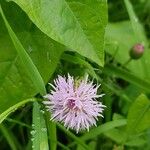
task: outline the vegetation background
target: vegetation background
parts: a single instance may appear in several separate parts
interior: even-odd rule
[[[70,150],[139,150],[150,150],[150,53],[150,49],[149,45],[150,39],[150,0],[107,0],[70,0],[0,0],[0,150],[59,150],[63,149]],[[70,130],[66,130],[60,123],[54,123],[49,120],[50,117],[42,103],[43,97],[50,88],[47,84],[49,82],[53,83],[53,80],[58,74],[67,76],[68,72],[75,77],[81,77],[88,73],[94,82],[102,84],[98,92],[106,94],[101,100],[107,107],[104,112],[104,118],[99,120],[96,127],[92,127],[89,132],[82,132],[78,134]],[[130,57],[130,50],[138,43],[144,45],[144,53],[139,59],[135,60]]]

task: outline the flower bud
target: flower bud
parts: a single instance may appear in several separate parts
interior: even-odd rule
[[[144,46],[142,44],[138,43],[139,44],[136,44],[131,48],[130,53],[130,57],[133,59],[139,59],[141,56],[142,58],[142,56],[144,52]]]

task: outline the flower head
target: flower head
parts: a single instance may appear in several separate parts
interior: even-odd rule
[[[98,89],[100,85],[93,85],[93,82],[89,82],[88,80],[88,76],[81,80],[77,80],[72,77],[68,74],[68,78],[62,77],[63,76],[58,76],[58,78],[54,80],[54,85],[50,84],[52,86],[53,90],[51,90],[50,94],[48,94],[44,97],[48,99],[44,102],[44,103],[49,111],[51,112],[51,120],[57,121],[63,123],[65,127],[70,128],[76,130],[77,134],[80,130],[85,130],[85,129],[89,130],[89,127],[95,125],[96,127],[96,121],[100,115],[102,118],[102,112],[105,106],[100,102],[99,102],[95,99],[101,97],[105,94],[97,95],[97,89]]]

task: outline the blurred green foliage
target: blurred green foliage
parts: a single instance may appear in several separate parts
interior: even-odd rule
[[[150,150],[150,123],[149,119],[150,113],[150,49],[149,45],[150,39],[150,0],[107,0],[81,0],[77,1],[73,0],[31,0],[33,1],[25,0],[0,0],[0,4],[2,8],[0,11],[0,100],[1,103],[0,108],[0,150],[32,150],[30,149],[38,150],[49,149],[54,150],[58,149],[97,150]],[[75,77],[81,77],[88,73],[95,83],[102,83],[101,87],[98,92],[102,92],[106,94],[101,100],[107,107],[104,113],[104,118],[97,121],[97,127],[93,127],[89,132],[84,132],[76,135],[73,131],[69,131],[59,124],[56,125],[49,120],[49,114],[46,112],[42,103],[42,97],[45,93],[44,83],[48,92],[50,88],[47,84],[48,82],[52,83],[54,78],[59,74],[66,75],[68,72]],[[143,44],[145,48],[143,56],[137,60],[131,60],[129,53],[130,49],[137,43]],[[39,102],[29,103],[32,101],[37,101]]]

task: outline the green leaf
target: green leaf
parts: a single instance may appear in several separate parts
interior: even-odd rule
[[[119,119],[121,120],[116,120],[108,122],[102,125],[100,125],[96,128],[94,128],[89,132],[85,134],[80,138],[83,140],[88,140],[93,138],[103,133],[116,127],[122,126],[126,125],[126,119]]]
[[[119,129],[115,128],[114,129],[107,131],[109,132],[105,132],[104,135],[116,142],[116,143],[121,145],[132,146],[130,147],[134,146],[138,147],[144,145],[146,142],[146,140],[141,137],[135,136],[133,136],[128,139],[127,138],[127,133],[125,129],[125,127],[121,128],[117,128]]]
[[[40,104],[39,106],[38,102],[34,102],[33,107],[33,124],[32,122],[33,130],[31,131],[32,137],[32,143],[33,141],[32,148],[34,150],[49,150],[48,141],[47,130],[43,114],[43,110],[40,110]]]
[[[143,94],[139,96],[135,101],[131,107],[128,114],[127,119],[127,130],[128,134],[131,134],[138,133],[146,129],[150,128],[150,118],[149,120],[150,114],[150,102],[148,98],[144,95]]]
[[[119,119],[121,120],[116,120],[108,122],[102,125],[100,125],[96,128],[93,128],[90,132],[86,133],[82,136],[76,140],[74,140],[76,141],[72,143],[68,146],[70,147],[76,144],[77,143],[81,145],[79,141],[78,143],[78,140],[83,142],[84,141],[92,139],[97,136],[110,130],[116,127],[118,127],[126,125],[127,121],[126,123],[126,119]]]
[[[112,77],[112,74],[116,75],[116,76],[121,78],[135,85],[144,91],[149,92],[150,90],[150,82],[146,80],[143,80],[143,79],[136,76],[132,73],[123,69],[115,67],[116,66],[111,65],[107,65],[106,67],[105,65],[104,72],[108,74],[106,75],[111,75]]]
[[[128,21],[125,21],[121,22],[108,24],[106,32],[106,42],[107,40],[106,46],[105,48],[107,52],[113,56],[114,56],[114,59],[123,65],[130,59],[129,50],[133,47],[135,43],[137,43],[136,37],[137,37],[134,32],[131,23]],[[132,60],[127,64],[123,67],[126,67],[127,68],[137,76],[148,80],[150,79],[150,70],[149,68],[150,64],[150,60],[149,62],[150,55],[148,47],[146,45],[148,45],[148,42],[145,40],[145,51],[142,57],[143,58],[141,58],[137,60]],[[143,31],[143,33],[142,36],[144,33]],[[123,38],[124,40],[121,39]]]
[[[44,95],[46,94],[46,91],[44,82],[39,72],[29,56],[24,48],[15,34],[11,28],[8,22],[5,17],[5,16],[1,7],[1,4],[0,6],[0,12],[7,28],[9,34],[11,38],[17,52],[22,62],[27,69],[28,71],[28,73],[33,83],[37,90],[37,92],[39,92]]]
[[[142,43],[147,47],[148,45],[144,31],[144,30],[138,19],[138,18],[135,13],[134,11],[131,3],[130,0],[124,0],[126,6],[130,19],[132,27],[133,30],[136,38],[136,42],[141,43]]]
[[[130,147],[136,146],[134,147],[144,146],[142,145],[146,144],[146,140],[142,138],[138,137],[133,137],[133,138],[127,141],[126,141],[125,145],[128,146],[132,146]]]
[[[52,122],[50,119],[50,113],[48,112],[46,112],[46,122],[48,134],[48,136],[50,144],[50,149],[52,150],[56,150],[57,148],[57,135],[56,130],[57,132],[56,127],[56,123]]]
[[[105,29],[107,22],[107,4],[106,0],[101,1],[93,0],[88,0],[84,1],[80,0],[79,1],[71,0],[44,0],[40,1],[36,0],[29,1],[31,0],[11,0],[18,4],[22,8],[37,27],[43,32],[53,39],[63,44],[69,48],[69,50],[73,50],[95,62],[101,66],[105,65],[104,64],[104,53],[103,49],[104,45],[104,37]]]
[[[125,142],[126,136],[126,132],[125,132],[122,130],[114,128],[114,129],[108,131],[103,134],[117,143],[119,144],[123,144],[124,140]]]
[[[97,80],[98,80],[98,77],[95,72],[92,66],[86,61],[80,58],[81,57],[74,56],[67,54],[63,54],[62,57],[62,59],[68,62],[70,62],[74,64],[78,64],[84,66],[87,70],[87,71],[91,76]]]
[[[43,79],[46,84],[55,70],[59,61],[60,57],[64,50],[63,46],[52,40],[45,35],[37,29],[18,6],[14,5],[13,10],[11,4],[12,3],[5,3],[1,6],[3,6],[4,11],[8,20],[11,24],[23,46],[26,50],[28,54],[31,58],[33,62],[36,66]],[[25,99],[35,96],[38,92],[32,82],[28,74],[28,71],[18,56],[11,40],[9,37],[1,16],[0,17],[0,27],[1,25],[0,32],[0,69],[0,103],[1,101],[0,109],[0,113],[6,110],[10,107]],[[20,20],[19,22],[16,20]]]
[[[25,123],[24,123],[21,121],[14,119],[6,117],[8,118],[4,119],[8,122],[18,124],[19,125],[30,129],[31,127],[31,126]]]
[[[19,102],[15,105],[11,107],[2,113],[0,115],[0,125],[4,120],[5,119],[8,117],[9,113],[10,114],[16,110],[20,107],[24,105],[29,102],[33,102],[37,100],[34,98],[30,99],[24,100],[20,102]]]
[[[64,150],[71,150],[68,148],[69,147],[63,144],[58,141],[57,140],[57,144]]]

